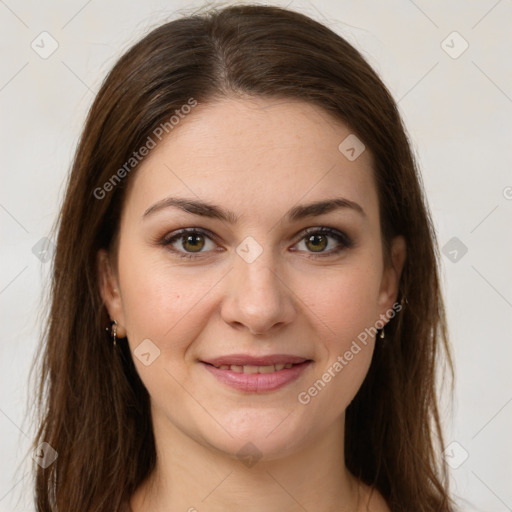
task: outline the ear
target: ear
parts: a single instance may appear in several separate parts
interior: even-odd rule
[[[397,236],[393,238],[391,245],[391,260],[384,269],[379,294],[379,313],[384,314],[391,309],[393,305],[396,301],[398,296],[399,283],[406,257],[406,243],[403,236]]]
[[[122,299],[117,275],[114,271],[110,259],[110,254],[104,249],[100,249],[97,254],[97,271],[100,293],[111,320],[117,321],[117,332],[120,339],[126,336],[125,322]]]

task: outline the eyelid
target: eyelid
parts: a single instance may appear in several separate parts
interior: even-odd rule
[[[214,240],[219,241],[219,237],[212,232],[205,228],[193,227],[188,227],[184,228],[181,228],[169,233],[163,237],[162,241],[167,241],[173,239],[179,239],[180,236],[184,236],[191,233],[193,234],[197,233],[202,234]]]
[[[303,229],[297,236],[297,241],[292,245],[296,245],[302,241],[309,235],[325,235],[335,239],[341,245],[336,248],[326,252],[308,252],[308,258],[333,256],[345,249],[351,248],[354,244],[352,239],[341,230],[327,226],[313,226]],[[220,238],[207,229],[197,227],[188,227],[177,230],[163,237],[163,238],[157,242],[167,248],[179,257],[182,257],[191,259],[205,257],[201,256],[215,251],[208,251],[190,252],[182,251],[171,248],[172,243],[176,242],[188,234],[201,234],[218,244]]]
[[[338,229],[325,226],[318,226],[304,229],[301,233],[298,242],[302,240],[308,235],[318,234],[331,236],[347,247],[353,247],[353,240],[347,234],[342,231]]]
[[[157,243],[167,248],[179,257],[190,258],[202,257],[200,255],[213,251],[201,252],[202,251],[196,253],[177,250],[171,247],[173,243],[183,238],[188,234],[200,234],[212,240],[217,244],[219,243],[219,237],[208,230],[204,228],[188,227],[190,228],[182,228],[165,235],[162,239],[157,241]]]

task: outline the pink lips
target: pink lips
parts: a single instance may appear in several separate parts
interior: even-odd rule
[[[255,357],[241,354],[235,354],[233,355],[220,357],[201,362],[208,371],[212,374],[220,381],[234,388],[242,391],[254,393],[265,392],[276,390],[294,381],[302,374],[312,361],[301,357],[279,354],[275,355]],[[294,365],[290,368],[285,368],[267,373],[242,373],[228,369],[221,369],[217,367],[226,365],[247,366],[257,366],[282,365],[289,363]]]

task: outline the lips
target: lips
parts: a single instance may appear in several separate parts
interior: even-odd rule
[[[288,369],[293,367],[295,365],[292,363],[285,363],[287,364],[279,363],[281,364],[269,365],[231,365],[227,365],[214,366],[220,370],[228,370],[233,371],[239,373],[251,374],[260,373],[272,373],[276,371],[280,371],[284,369]]]
[[[206,370],[224,384],[242,391],[256,393],[274,391],[291,383],[300,377],[310,364],[312,360],[297,356],[280,354],[258,357],[240,354],[232,355],[209,359],[201,362]]]

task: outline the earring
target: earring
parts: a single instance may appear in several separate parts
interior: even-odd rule
[[[384,339],[385,338],[384,327],[380,330],[379,337],[380,339]]]
[[[117,345],[117,320],[116,322],[115,320],[111,322],[111,326],[109,329],[107,326],[106,330],[109,331],[112,339],[113,345],[115,348]]]

